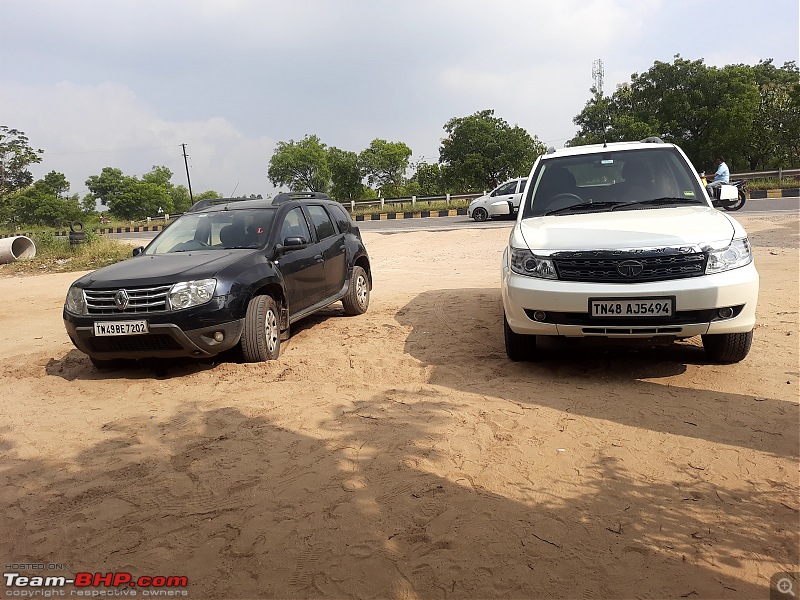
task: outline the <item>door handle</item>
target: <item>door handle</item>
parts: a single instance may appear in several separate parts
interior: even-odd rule
[[[323,262],[323,255],[321,254],[317,254],[319,255],[315,255],[314,258],[317,262]]]

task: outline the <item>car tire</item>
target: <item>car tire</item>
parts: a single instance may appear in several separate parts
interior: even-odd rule
[[[716,362],[723,363],[735,363],[744,359],[747,355],[751,347],[753,336],[753,330],[745,333],[711,334],[702,335],[703,346],[706,353],[709,357]]]
[[[473,219],[477,222],[483,222],[488,220],[488,213],[486,209],[482,208],[477,208],[472,212]]]
[[[240,342],[243,357],[246,362],[260,362],[277,359],[280,352],[280,313],[274,299],[267,295],[260,295],[250,299],[245,318],[244,328]]]
[[[528,361],[533,360],[536,356],[536,336],[515,333],[510,327],[504,314],[503,324],[504,326],[504,336],[506,353],[511,361]]]
[[[353,267],[347,292],[342,299],[342,302],[345,314],[352,316],[364,314],[368,310],[370,295],[370,285],[368,277],[365,271],[362,267],[356,265]]]

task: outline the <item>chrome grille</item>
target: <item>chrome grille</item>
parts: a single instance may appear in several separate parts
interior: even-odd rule
[[[167,310],[167,295],[171,287],[171,285],[154,287],[129,289],[131,288],[104,290],[84,290],[88,314],[93,315],[132,314],[162,312]],[[118,304],[117,297],[121,292],[128,297],[125,307],[121,309]]]
[[[655,255],[627,255],[610,257],[601,255],[591,256],[576,256],[553,258],[559,279],[567,281],[627,283],[636,283],[687,278],[704,275],[707,256],[702,252],[697,253],[667,253]],[[636,275],[625,274],[621,264],[634,262],[641,263],[641,271]]]

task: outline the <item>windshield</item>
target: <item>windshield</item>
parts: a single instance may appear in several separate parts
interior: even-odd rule
[[[190,213],[183,215],[168,227],[147,246],[144,254],[151,255],[202,250],[222,250],[246,248],[257,249],[265,244],[275,212],[274,208],[256,210],[227,210],[199,213]]]
[[[620,150],[541,160],[526,197],[523,218],[540,216],[641,209],[694,204],[706,204],[702,191],[688,164],[674,148],[664,147],[658,149]]]

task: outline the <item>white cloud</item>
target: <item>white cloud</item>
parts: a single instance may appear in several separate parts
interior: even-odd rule
[[[272,188],[266,178],[266,170],[275,142],[265,136],[249,137],[234,127],[226,118],[219,116],[197,121],[171,121],[160,118],[155,109],[147,105],[125,86],[115,83],[84,86],[64,82],[52,85],[0,84],[0,102],[8,113],[14,115],[13,126],[24,130],[32,146],[45,150],[42,163],[31,168],[37,178],[52,170],[64,173],[72,185],[72,193],[85,193],[84,181],[107,166],[121,168],[126,175],[140,175],[156,165],[166,165],[174,172],[173,183],[186,185],[186,179],[181,144],[187,144],[193,189],[198,192],[207,190],[230,191],[237,182],[241,193],[269,193]]]

